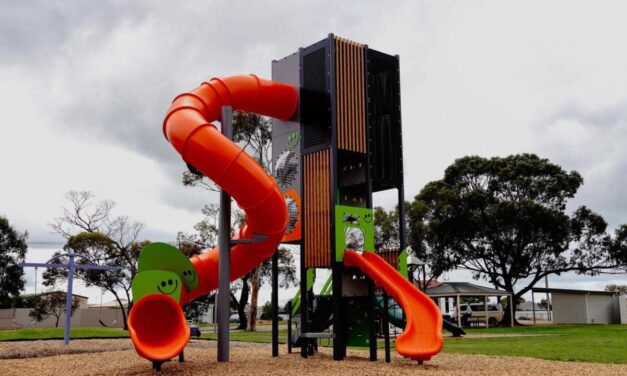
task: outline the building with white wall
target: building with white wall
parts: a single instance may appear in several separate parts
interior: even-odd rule
[[[551,297],[552,311],[552,321],[556,324],[605,324],[616,323],[627,324],[627,296],[622,296],[612,292],[546,288],[532,288],[532,301],[535,301],[535,294],[540,293],[544,294],[549,293]]]

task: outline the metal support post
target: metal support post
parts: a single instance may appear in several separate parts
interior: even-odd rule
[[[374,282],[370,279],[368,279],[368,287],[369,305],[367,315],[369,323],[369,338],[370,360],[375,362],[377,359],[377,329],[375,317],[376,303],[376,298],[375,293]]]
[[[67,285],[66,299],[65,316],[64,341],[64,345],[69,345],[70,335],[71,319],[72,311],[71,309],[73,301],[73,277],[75,269],[75,260],[74,255],[70,255],[69,258]]]
[[[383,315],[382,313],[383,321],[383,326],[385,346],[385,362],[389,364],[391,360],[390,353],[390,340],[389,325],[388,314],[389,310],[388,301],[389,299],[387,293],[384,292],[383,297],[384,301],[383,302]]]
[[[291,299],[288,303],[287,308],[288,313],[287,332],[287,350],[288,354],[292,354],[292,302]]]
[[[301,254],[301,265],[300,288],[300,334],[301,356],[306,359],[308,355],[309,340],[305,337],[303,335],[309,332],[308,309],[309,300],[307,292],[307,270],[305,267],[305,263],[302,251]]]
[[[219,263],[218,280],[219,278],[217,307],[218,319],[218,341],[217,356],[218,362],[229,362],[229,339],[230,334],[229,330],[230,302],[230,278],[231,216],[231,198],[229,194],[221,189],[220,198],[219,234],[218,238],[219,252]],[[229,106],[223,106],[221,120],[222,134],[230,140],[232,137],[232,108]]]
[[[279,321],[278,316],[279,312],[278,305],[278,254],[279,250],[276,249],[272,257],[272,294],[271,298],[272,302],[272,356],[276,358],[279,354]]]
[[[345,335],[346,331],[345,326],[345,321],[342,310],[342,268],[339,262],[332,261],[333,264],[332,269],[332,286],[333,290],[332,297],[333,323],[333,332],[334,336],[333,349],[333,360],[343,360],[346,352]]]

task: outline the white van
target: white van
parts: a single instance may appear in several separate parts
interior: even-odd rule
[[[500,304],[490,303],[487,304],[487,311],[486,313],[484,303],[472,303],[468,304],[460,304],[460,312],[462,317],[462,321],[466,321],[470,323],[484,323],[487,315],[489,327],[496,326],[502,320],[504,315],[502,306]],[[456,309],[454,307],[450,315],[455,320],[457,317]]]

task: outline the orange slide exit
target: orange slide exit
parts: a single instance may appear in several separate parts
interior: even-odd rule
[[[442,318],[440,310],[434,302],[406,279],[382,258],[373,252],[364,252],[360,254],[354,251],[346,251],[344,255],[344,265],[351,267],[358,267],[391,295],[401,306],[406,317],[406,325],[403,333],[396,338],[395,347],[400,355],[419,361],[430,360],[432,356],[439,353],[443,345],[442,330]]]
[[[211,79],[190,92],[182,94],[175,98],[167,113],[163,126],[164,135],[187,163],[193,166],[231,195],[246,214],[246,224],[240,228],[238,238],[244,239],[259,235],[267,237],[262,242],[254,244],[238,244],[231,249],[231,281],[241,277],[272,255],[283,236],[288,222],[288,214],[284,198],[273,177],[267,174],[261,166],[240,147],[224,136],[211,122],[220,119],[222,106],[229,105],[234,109],[287,120],[292,117],[297,107],[298,93],[293,86],[259,78],[253,75]],[[141,299],[134,305],[129,316],[129,332],[138,353],[149,360],[158,361],[168,360],[180,353],[188,342],[189,334],[181,308],[193,299],[206,295],[218,287],[218,249],[214,248],[206,253],[190,258],[199,278],[199,286],[189,292],[183,289],[180,304],[166,296],[154,294]]]

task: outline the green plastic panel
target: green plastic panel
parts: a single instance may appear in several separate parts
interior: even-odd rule
[[[314,285],[316,278],[316,269],[314,268],[309,268],[311,269],[307,269],[307,289],[308,291],[312,289]]]
[[[346,337],[347,346],[358,347],[367,347],[369,344],[369,323],[367,315],[368,309],[368,298],[345,298],[343,301],[343,306],[346,313],[347,339]]]
[[[354,243],[349,248],[358,251],[374,251],[374,219],[373,210],[368,208],[363,208],[335,205],[335,229],[336,261],[340,262],[343,261],[344,252],[347,248],[347,243]]]
[[[198,286],[198,276],[194,267],[190,260],[177,248],[169,244],[156,242],[145,246],[139,255],[138,264],[138,272],[142,272],[154,270],[170,271],[177,274],[179,278],[186,287],[189,292]]]
[[[160,270],[139,272],[132,281],[132,291],[134,301],[138,301],[145,296],[152,294],[162,294],[167,295],[173,298],[178,302],[180,302],[182,283],[177,274],[172,272]]]
[[[405,277],[405,279],[408,279],[408,271],[407,262],[408,254],[407,249],[405,249],[399,254],[398,263],[398,269],[399,273]]]
[[[332,273],[328,278],[323,287],[320,293],[322,296],[330,295],[332,291]]]

